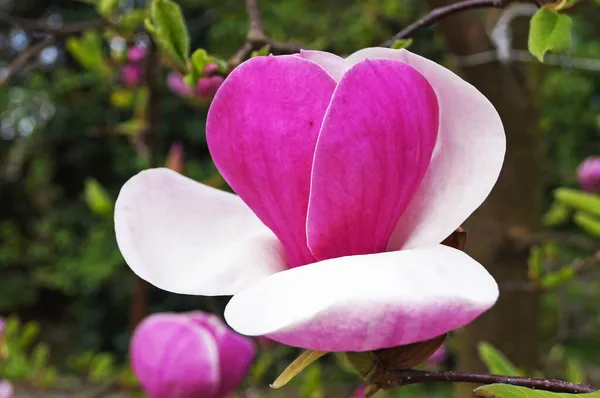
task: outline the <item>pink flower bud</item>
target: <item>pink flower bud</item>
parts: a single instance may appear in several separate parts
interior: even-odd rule
[[[185,83],[182,76],[176,73],[169,73],[167,80],[167,84],[170,90],[174,93],[180,96],[186,97],[192,95],[192,89],[188,86]]]
[[[129,49],[127,55],[129,61],[133,63],[138,63],[142,61],[145,58],[146,54],[146,48],[144,47],[138,46],[134,46]]]
[[[365,394],[366,386],[362,385],[364,386],[359,386],[354,392],[352,396],[352,398],[364,398],[365,396]]]
[[[6,323],[4,318],[0,316],[0,343],[2,342],[4,334],[5,326],[6,328]]]
[[[204,69],[204,73],[208,73],[213,72],[218,70],[218,66],[216,63],[212,63],[207,65],[206,65]]]
[[[441,345],[427,360],[426,362],[428,365],[437,366],[441,365],[446,359],[448,354],[446,349],[444,345]]]
[[[584,160],[579,166],[577,170],[577,175],[580,186],[583,191],[589,192],[593,193],[600,192],[600,156],[591,156]]]
[[[214,96],[224,80],[223,76],[217,75],[208,77],[200,78],[198,82],[197,86],[195,90],[195,94],[198,98],[203,99],[209,99]]]
[[[13,398],[14,394],[14,389],[12,385],[9,381],[4,380],[0,380],[0,398]]]
[[[141,66],[128,64],[123,67],[121,71],[121,78],[124,85],[128,87],[136,87],[140,85],[142,80],[143,74],[143,70]]]
[[[184,165],[184,152],[183,143],[177,141],[172,144],[166,162],[166,167],[179,173],[183,173]]]
[[[250,340],[232,331],[215,316],[200,312],[190,312],[181,314],[169,313],[155,314],[148,317],[137,326],[131,341],[130,351],[132,368],[150,398],[223,398],[235,390],[247,375],[254,355],[254,348]]]

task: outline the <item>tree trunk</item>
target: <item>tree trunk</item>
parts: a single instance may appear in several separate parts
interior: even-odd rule
[[[538,111],[535,101],[535,86],[522,65],[491,62],[479,65],[463,67],[459,71],[464,78],[476,87],[494,104],[503,121],[507,137],[507,153],[504,166],[499,180],[491,195],[484,204],[465,224],[468,235],[466,251],[485,266],[500,284],[500,298],[495,307],[460,332],[459,369],[465,371],[486,371],[478,357],[477,346],[479,342],[486,341],[495,346],[517,365],[525,369],[535,369],[538,363],[538,334],[539,294],[532,291],[510,289],[508,285],[517,286],[526,285],[528,250],[520,247],[510,238],[516,235],[533,233],[539,229],[543,208],[542,154]],[[443,21],[439,27],[450,51],[459,57],[493,49],[482,21],[476,11],[454,15]],[[465,384],[456,386],[455,397],[470,397],[473,386]],[[427,0],[431,8],[450,4],[453,0]],[[522,32],[515,32],[514,39],[523,38]],[[465,131],[465,135],[478,133],[474,131]]]

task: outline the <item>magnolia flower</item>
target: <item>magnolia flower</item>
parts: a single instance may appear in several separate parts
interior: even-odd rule
[[[305,51],[297,55],[255,57],[243,63],[227,77],[210,106],[205,134],[214,163],[237,195],[213,189],[164,168],[143,171],[125,183],[117,199],[115,214],[116,238],[125,260],[137,275],[162,289],[182,294],[213,295],[234,295],[225,311],[225,319],[237,332],[252,336],[264,335],[283,344],[321,351],[366,351],[425,341],[467,324],[496,303],[499,287],[485,268],[463,252],[441,244],[486,198],[498,178],[505,152],[505,136],[501,120],[491,103],[475,88],[444,67],[405,50],[374,48],[361,50],[344,59],[325,52]]]
[[[254,347],[248,339],[230,330],[216,316],[200,312],[191,312],[183,314],[165,313],[151,315],[139,324],[132,337],[130,350],[132,369],[151,398],[223,398],[236,389],[248,373],[254,354]]]
[[[121,70],[121,79],[124,85],[128,87],[135,87],[140,85],[142,81],[143,73],[143,68],[138,65],[129,64],[123,66]]]
[[[359,386],[353,393],[352,398],[364,398],[365,396],[365,394],[366,386],[362,385],[364,386]]]
[[[4,380],[0,380],[0,398],[13,398],[14,394],[14,389],[12,385],[9,381]]]
[[[596,192],[600,192],[600,156],[591,156],[584,160],[579,166],[577,170],[577,175],[580,186],[583,191],[594,193]]]

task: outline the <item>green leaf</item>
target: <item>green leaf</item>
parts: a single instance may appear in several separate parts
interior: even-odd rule
[[[476,388],[474,391],[475,395],[481,397],[510,398],[600,398],[600,392],[580,394],[557,393],[540,390],[534,390],[529,388],[516,386],[505,384],[491,384]]]
[[[99,14],[105,17],[109,17],[110,16],[116,12],[119,6],[120,0],[99,0],[96,5],[96,8]]]
[[[538,281],[543,272],[544,266],[544,251],[542,247],[538,246],[532,246],[530,250],[530,254],[528,258],[528,278],[533,281]]]
[[[600,216],[600,196],[593,194],[580,191],[575,189],[565,188],[559,188],[554,191],[555,199],[565,205],[575,209],[585,211],[597,216]]]
[[[198,80],[204,73],[206,67],[211,64],[216,64],[220,72],[224,72],[226,69],[226,62],[208,54],[205,49],[198,49],[191,55],[191,62],[190,73],[184,77],[184,81],[189,87],[194,88],[197,86]]]
[[[85,182],[85,198],[89,208],[95,213],[101,215],[112,213],[113,207],[113,200],[99,183],[98,181],[92,178],[88,178]]]
[[[567,361],[567,375],[566,377],[569,382],[574,383],[580,384],[585,382],[585,374],[581,365],[577,360],[571,359]]]
[[[558,202],[554,202],[548,211],[544,215],[542,220],[543,226],[550,227],[562,224],[568,220],[571,212],[569,208],[562,203]]]
[[[528,42],[529,50],[541,63],[547,51],[560,52],[566,51],[570,46],[571,42],[571,31],[572,21],[570,17],[559,13],[547,7],[542,7],[535,13],[530,22],[530,28]]]
[[[252,57],[261,56],[265,56],[269,55],[271,49],[271,45],[269,43],[258,50],[252,52],[251,55],[251,59]]]
[[[280,388],[284,386],[304,369],[327,353],[327,352],[318,351],[304,350],[277,378],[270,386],[271,388],[276,389]]]
[[[567,266],[557,271],[548,273],[541,279],[540,284],[544,289],[550,289],[569,281],[573,279],[576,274],[575,270],[571,266]]]
[[[589,235],[595,238],[600,239],[600,219],[589,214],[585,212],[577,212],[574,217],[574,222]]]
[[[66,47],[68,52],[86,69],[92,71],[98,71],[109,75],[110,70],[105,63],[104,58],[102,42],[100,35],[94,31],[85,31],[81,37],[82,38],[73,37],[69,37],[66,42]]]
[[[581,0],[559,0],[555,2],[547,5],[550,8],[558,12],[566,10],[575,6]]]
[[[520,371],[498,350],[487,342],[481,342],[478,346],[479,356],[489,372],[494,374],[506,376],[517,376],[522,375]]]
[[[409,38],[407,39],[399,39],[395,40],[391,46],[392,49],[405,49],[411,46],[413,42],[413,39]]]
[[[151,5],[150,13],[153,29],[148,29],[153,35],[158,45],[166,54],[175,65],[181,71],[187,72],[187,59],[189,55],[190,47],[190,40],[189,35],[180,6],[174,2],[169,0],[154,0]],[[149,24],[146,24],[147,29]]]

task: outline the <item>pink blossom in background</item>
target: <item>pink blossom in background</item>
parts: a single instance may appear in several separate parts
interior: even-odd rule
[[[155,314],[146,318],[135,330],[130,345],[130,353],[132,368],[150,398],[225,398],[238,387],[248,374],[254,355],[254,348],[250,340],[232,331],[215,316],[201,312],[180,313],[182,314],[168,313]]]
[[[579,166],[577,170],[577,175],[580,187],[584,191],[592,193],[596,193],[600,192],[600,156],[591,156],[584,160]]]
[[[364,385],[359,387],[354,391],[352,398],[364,398],[365,396],[366,385],[365,387]]]
[[[134,63],[139,63],[144,60],[144,59],[146,55],[146,49],[145,47],[137,46],[133,46],[128,50],[127,55],[129,62]]]
[[[1,316],[0,317],[0,342],[3,340],[5,327],[6,327],[6,323],[5,319]]]
[[[440,244],[485,200],[499,176],[505,153],[505,136],[501,120],[491,103],[477,89],[446,68],[406,50],[371,48],[357,52],[344,59],[326,52],[306,51],[296,55],[253,57],[234,70],[222,83],[209,109],[206,130],[208,146],[216,166],[236,195],[211,188],[167,169],[148,169],[131,178],[122,188],[115,207],[115,227],[119,248],[133,272],[159,288],[180,294],[233,295],[225,311],[225,318],[234,330],[249,336],[264,336],[284,344],[320,351],[366,351],[425,341],[467,324],[496,303],[499,286],[485,268],[463,252]]]
[[[168,74],[167,80],[167,84],[170,90],[174,93],[180,96],[188,96],[192,94],[192,88],[187,85],[184,81],[182,75],[173,72]]]
[[[204,99],[209,99],[213,97],[216,93],[224,81],[223,77],[219,75],[215,75],[213,76],[200,78],[198,82],[197,86],[194,92],[197,97]]]
[[[123,66],[121,70],[121,79],[123,84],[128,87],[136,87],[140,85],[142,81],[143,75],[143,70],[142,66],[129,64]]]
[[[430,365],[437,366],[441,365],[446,359],[448,355],[447,351],[444,345],[442,345],[427,359],[426,363]]]
[[[3,380],[0,379],[0,398],[13,398],[14,396],[14,389],[12,385],[9,381]]]

